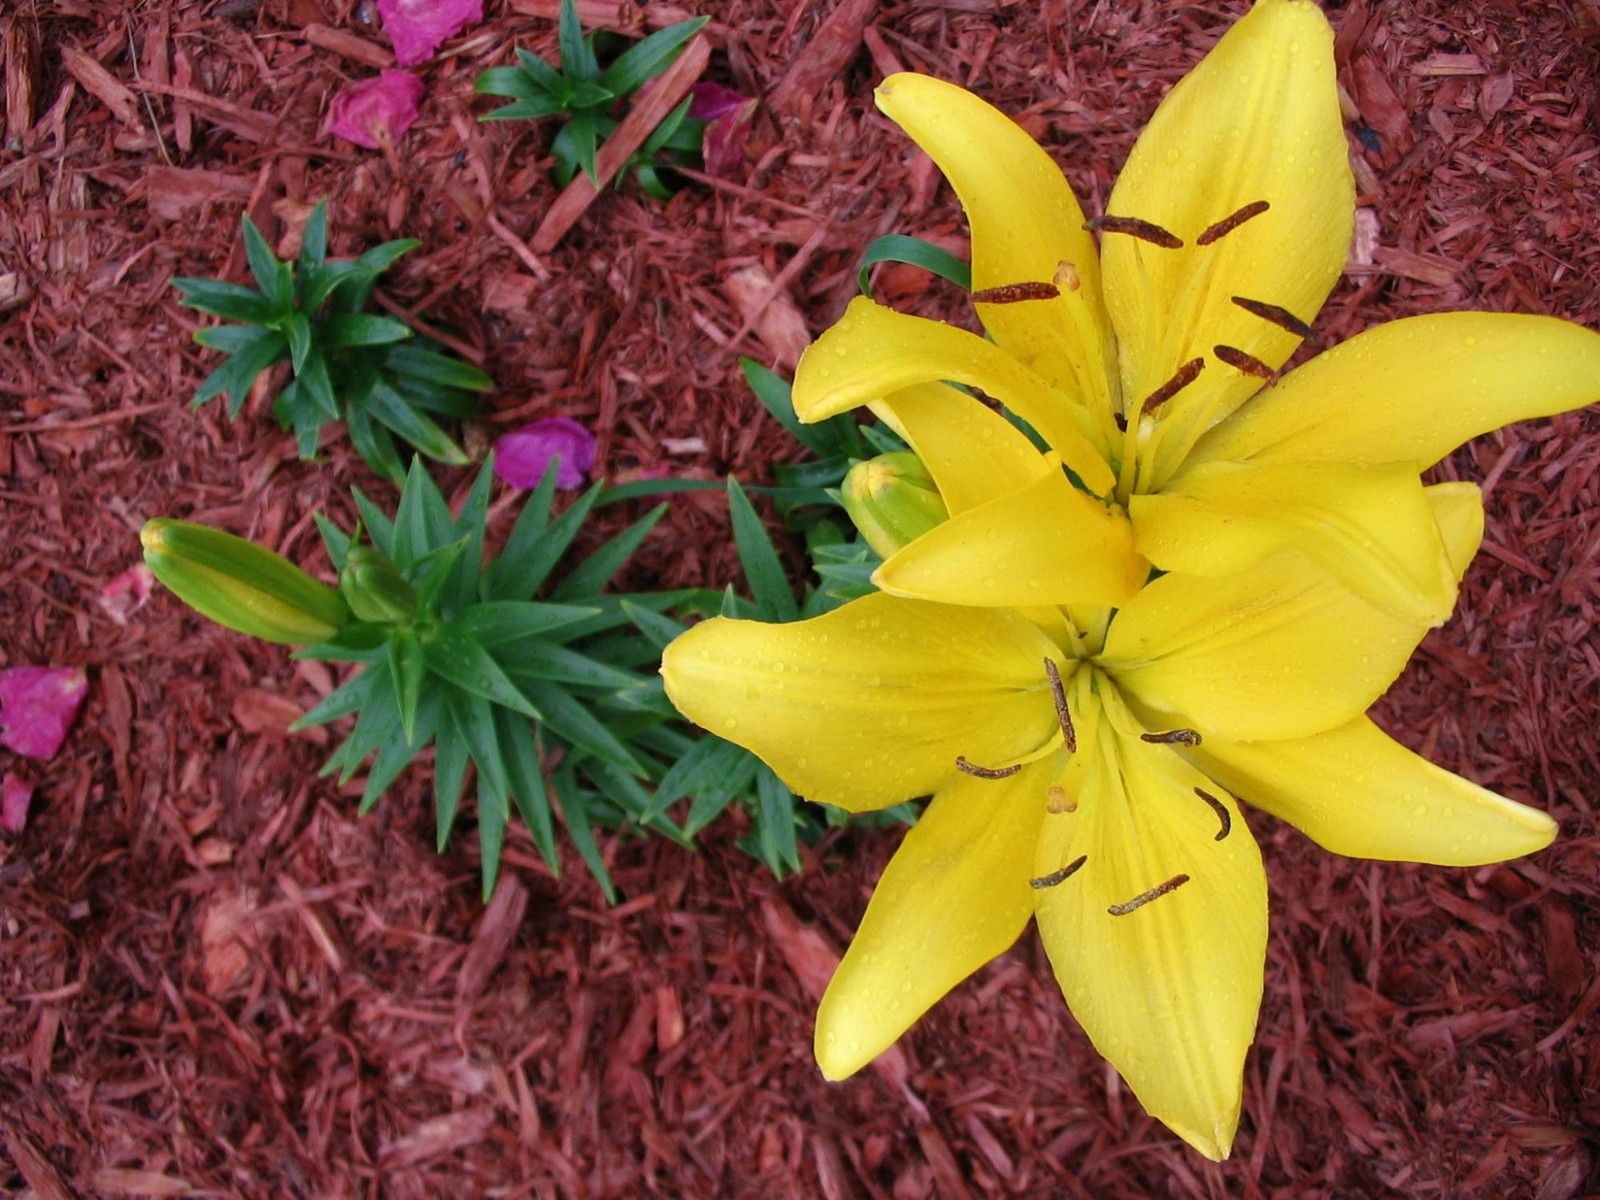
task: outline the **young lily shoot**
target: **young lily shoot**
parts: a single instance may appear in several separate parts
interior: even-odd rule
[[[246,255],[258,289],[218,280],[178,277],[172,283],[183,295],[182,303],[233,323],[203,328],[193,335],[199,345],[228,354],[228,360],[205,379],[192,402],[197,406],[225,394],[230,415],[237,416],[257,377],[277,364],[289,362],[293,375],[277,394],[272,409],[283,428],[293,430],[301,458],[314,457],[324,424],[343,421],[357,451],[371,468],[398,486],[406,479],[407,446],[436,461],[461,466],[468,458],[433,418],[468,418],[477,412],[477,396],[493,387],[488,375],[440,350],[401,321],[365,312],[379,276],[420,242],[402,239],[377,246],[354,260],[327,259],[327,201],[317,204],[304,228],[300,253],[293,263],[278,260],[249,216],[243,218]]]
[[[848,513],[883,559],[871,593],[813,618],[778,624],[721,616],[689,629],[662,656],[666,693],[691,721],[755,753],[795,793],[860,813],[932,796],[885,872],[817,1013],[815,1054],[825,1076],[840,1080],[870,1063],[957,983],[1011,946],[1033,920],[1072,1014],[1150,1113],[1211,1160],[1228,1156],[1241,1115],[1244,1066],[1262,998],[1268,915],[1266,876],[1240,800],[1291,823],[1334,854],[1462,867],[1537,852],[1557,834],[1550,817],[1436,767],[1391,739],[1367,716],[1425,634],[1447,618],[1485,527],[1482,496],[1470,482],[1424,483],[1421,473],[1468,439],[1504,423],[1573,409],[1600,400],[1600,335],[1556,318],[1467,312],[1418,317],[1375,328],[1286,372],[1341,271],[1351,236],[1354,192],[1338,100],[1331,28],[1311,0],[1260,0],[1159,106],[1099,215],[1085,215],[1057,166],[1017,125],[962,88],[917,75],[892,75],[877,91],[879,107],[935,161],[957,192],[972,226],[972,299],[988,338],[858,299],[800,360],[792,398],[801,421],[820,421],[866,404],[912,451],[866,464],[845,487]],[[966,389],[1003,404],[1036,438]]]
[[[580,171],[597,183],[596,153],[621,124],[615,109],[670,66],[686,44],[710,19],[701,16],[659,30],[629,47],[603,68],[596,46],[599,31],[583,34],[575,0],[563,0],[558,21],[559,69],[527,50],[517,50],[518,65],[494,68],[482,73],[473,84],[476,92],[512,100],[482,117],[486,122],[561,116],[567,118],[551,145],[557,183],[564,186]],[[657,172],[660,165],[682,165],[699,154],[705,121],[688,118],[692,102],[687,99],[662,121],[628,165],[648,194],[661,199],[669,195]]]
[[[419,464],[414,463],[392,518],[357,491],[361,525],[349,532],[318,515],[318,523],[340,581],[335,589],[260,546],[194,522],[150,520],[142,534],[146,560],[156,577],[191,607],[230,629],[299,648],[299,656],[361,667],[300,720],[297,729],[355,716],[354,726],[323,769],[344,783],[366,768],[361,812],[370,809],[409,763],[432,746],[438,845],[445,848],[472,765],[476,776],[476,812],[484,894],[492,890],[513,805],[550,868],[559,872],[554,829],[557,806],[575,845],[608,894],[614,896],[591,831],[594,822],[633,823],[682,842],[683,834],[658,812],[642,816],[650,798],[633,780],[648,774],[627,738],[640,724],[634,695],[651,689],[632,655],[634,641],[614,636],[632,623],[618,598],[600,593],[664,512],[663,505],[549,583],[600,491],[598,485],[553,522],[554,470],[531,495],[502,552],[485,558],[485,528],[493,470],[485,464],[456,516]]]

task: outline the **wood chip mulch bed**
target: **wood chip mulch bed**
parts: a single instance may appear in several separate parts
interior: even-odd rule
[[[1259,819],[1274,904],[1265,1005],[1234,1159],[1214,1167],[1149,1119],[1072,1023],[1032,934],[933,1010],[884,1069],[825,1085],[810,1059],[813,988],[848,939],[897,834],[834,834],[781,886],[717,828],[698,855],[619,834],[604,846],[625,899],[609,910],[575,858],[553,879],[518,830],[497,898],[482,907],[470,837],[434,856],[426,771],[411,771],[370,819],[314,772],[328,745],[283,728],[331,684],[327,672],[203,623],[161,591],[132,614],[104,607],[100,589],[138,560],[136,529],[152,514],[191,515],[316,560],[315,507],[347,515],[352,483],[390,497],[336,437],[317,464],[299,462],[258,396],[239,421],[186,403],[216,357],[192,345],[172,275],[244,275],[237,228],[246,210],[277,240],[330,195],[335,254],[406,235],[425,241],[385,282],[386,304],[449,335],[497,378],[484,435],[548,414],[576,417],[599,435],[598,479],[653,474],[761,481],[796,450],[741,383],[738,354],[780,365],[842,310],[867,241],[892,230],[960,246],[965,227],[951,193],[869,100],[883,72],[915,68],[975,87],[1049,145],[1093,213],[1157,100],[1246,6],[1039,0],[732,0],[711,6],[707,75],[765,100],[743,180],[693,181],[665,205],[623,186],[592,199],[551,252],[528,249],[558,195],[546,172],[551,123],[481,126],[471,79],[519,46],[554,54],[553,2],[490,0],[488,18],[427,65],[423,119],[387,157],[321,132],[332,91],[390,61],[366,0],[23,0],[1,12],[6,141],[0,151],[0,663],[85,666],[91,699],[63,754],[27,769],[40,788],[26,831],[0,842],[0,1192],[24,1196],[425,1197],[1532,1197],[1600,1196],[1600,641],[1600,410],[1481,437],[1438,470],[1484,485],[1490,528],[1452,621],[1431,636],[1377,715],[1436,762],[1552,812],[1563,836],[1535,858],[1472,871],[1336,860],[1274,821]],[[1332,4],[1365,214],[1355,262],[1316,327],[1324,344],[1397,316],[1467,307],[1555,314],[1600,327],[1600,7],[1591,0]],[[677,497],[628,578],[633,586],[721,585],[736,577],[722,498]],[[903,308],[968,320],[962,298],[912,269],[889,269],[878,290]],[[638,8],[584,0],[585,19],[638,30]],[[595,538],[641,511],[619,505]],[[688,14],[654,5],[654,25]]]

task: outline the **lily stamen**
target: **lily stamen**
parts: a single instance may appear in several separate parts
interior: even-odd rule
[[[1076,737],[1065,695],[1062,679],[1053,660],[1045,659],[1044,664],[1046,673],[1050,683],[1056,712],[1067,751],[1076,753],[1077,748]]]
[[[1029,884],[1032,889],[1041,890],[1057,886],[1077,872],[1086,863],[1086,856],[1081,856],[1059,869],[1044,876],[1029,879]]]
[[[1221,825],[1220,830],[1213,840],[1217,841],[1224,840],[1231,831],[1231,817],[1228,809],[1219,799],[1198,787],[1194,787],[1195,794],[1208,805],[1218,817]]]
[[[1001,768],[988,768],[979,766],[970,762],[962,756],[957,756],[955,763],[957,770],[980,779],[993,780],[1005,779],[1020,772],[1022,768],[1021,763]]]
[[[1166,249],[1178,249],[1183,247],[1183,241],[1166,229],[1151,222],[1136,218],[1106,215],[1085,222],[1082,228],[1087,231],[1125,234]]]
[[[1054,299],[1060,297],[1060,289],[1056,284],[1047,282],[1019,282],[971,292],[971,299],[974,303],[1005,304],[1029,301]]]
[[[1270,206],[1266,200],[1258,200],[1246,205],[1227,217],[1211,225],[1197,237],[1196,244],[1200,246],[1210,245],[1251,219],[1267,211]]]
[[[1202,742],[1201,735],[1194,729],[1180,728],[1168,731],[1144,733],[1140,735],[1141,740],[1148,743],[1162,745],[1179,744],[1197,748]]]
[[[1260,359],[1238,348],[1226,345],[1215,345],[1212,352],[1218,359],[1243,373],[1260,378],[1270,383],[1276,382],[1278,373]]]
[[[1285,308],[1281,306],[1240,296],[1232,296],[1232,303],[1250,313],[1279,327],[1304,340],[1312,340],[1313,331],[1310,325]]]
[[[1179,874],[1126,902],[1109,906],[1107,912],[1114,916],[1126,915],[1150,902],[1174,891],[1179,887],[1191,880],[1187,874]]]
[[[1171,378],[1152,393],[1138,406],[1138,412],[1142,414],[1153,411],[1171,399],[1179,392],[1193,382],[1201,373],[1205,366],[1205,359],[1196,357],[1183,364]]]

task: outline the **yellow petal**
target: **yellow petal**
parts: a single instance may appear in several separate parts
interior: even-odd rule
[[[860,296],[850,303],[844,316],[805,351],[797,367],[792,395],[795,411],[802,421],[815,422],[919,384],[947,380],[977,387],[1029,422],[1094,493],[1105,495],[1116,481],[1100,452],[1086,436],[1094,427],[1083,404],[1057,389],[993,343],[959,328],[893,311]]]
[[[1060,473],[1013,424],[985,404],[947,385],[935,383],[915,386],[895,393],[871,406],[874,413],[891,425],[907,441],[931,473],[951,515],[960,514],[1048,473]]]
[[[1211,432],[1196,446],[1193,458],[1294,462],[1407,462],[1420,469],[1430,466],[1472,437],[1516,421],[1572,410],[1600,400],[1600,335],[1575,324],[1542,316],[1461,312],[1407,318],[1368,330],[1295,369]]]
[[[668,696],[683,714],[704,728],[759,755],[795,792],[859,812],[934,792],[954,775],[958,755],[982,766],[1001,767],[1040,747],[1057,729],[1042,660],[1062,655],[1035,626],[1010,611],[962,609],[873,594],[812,620],[782,625],[718,618],[696,625],[666,647],[662,669]]]
[[[1242,799],[1294,825],[1328,851],[1354,857],[1463,867],[1491,863],[1533,853],[1549,845],[1558,831],[1555,822],[1543,812],[1505,798],[1438,767],[1396,743],[1364,716],[1332,731],[1302,740],[1247,744],[1208,741],[1190,753],[1197,765]]]
[[[1131,598],[1148,574],[1148,564],[1134,552],[1132,528],[1126,517],[1075,488],[1058,468],[1032,482],[952,518],[910,543],[877,569],[872,580],[885,592],[944,603],[989,607],[1080,603],[1117,605]]]
[[[1402,617],[1433,627],[1448,617],[1456,601],[1456,581],[1434,512],[1415,470],[1411,466],[1361,467],[1335,463],[1246,465],[1212,462],[1199,465],[1166,485],[1161,494],[1131,496],[1129,507],[1139,551],[1161,570],[1208,576],[1235,573],[1286,547],[1303,553],[1361,597]]]
[[[1171,574],[1153,581],[1119,611],[1111,623],[1101,661],[1131,699],[1169,723],[1232,740],[1301,738],[1344,724],[1366,710],[1398,676],[1426,628],[1420,622],[1402,621],[1363,601],[1299,554],[1283,553],[1233,576],[1210,578]]]
[[[1098,254],[1081,209],[1059,167],[1020,127],[999,111],[962,88],[926,76],[899,74],[888,77],[876,91],[877,106],[930,156],[950,182],[965,209],[971,229],[973,285],[976,292],[1021,283],[1058,283],[1058,299],[979,305],[980,316],[995,342],[1063,391],[1083,397],[1094,412],[1111,414],[1116,357],[1101,301]]]
[[[1481,491],[1474,483],[1453,481],[1427,486],[1424,491],[1439,527],[1454,578],[1459,583],[1481,544],[1485,526],[1485,516]]]
[[[1314,319],[1343,268],[1353,228],[1354,189],[1337,95],[1332,33],[1318,6],[1308,0],[1261,0],[1167,96],[1140,137],[1108,200],[1108,215],[1152,221],[1184,242],[1182,249],[1165,249],[1123,233],[1102,234],[1105,300],[1120,348],[1124,395],[1131,404],[1148,397],[1194,357],[1207,362],[1201,377],[1167,405],[1173,417],[1209,412],[1208,423],[1240,404],[1261,382],[1215,357],[1217,344],[1245,351],[1276,370],[1300,343],[1297,336],[1233,303],[1234,296],[1281,307],[1305,323]],[[1264,201],[1271,207],[1206,245],[1198,244],[1204,231],[1250,205]]]
[[[1101,1054],[1117,1068],[1147,1110],[1209,1159],[1226,1158],[1239,1120],[1244,1058],[1254,1035],[1262,991],[1267,925],[1266,885],[1259,850],[1226,793],[1215,797],[1228,814],[1228,835],[1217,841],[1221,819],[1194,789],[1220,792],[1170,750],[1103,734],[1076,811],[1047,816],[1034,869],[1042,878],[1083,856],[1085,862],[1068,880],[1040,890],[1035,910],[1040,933],[1068,1005]],[[1181,876],[1187,881],[1121,916],[1107,911]]]
[[[1013,944],[1033,912],[1033,895],[1028,883],[1048,783],[1034,767],[1006,780],[989,781],[961,775],[935,797],[888,864],[875,889],[859,929],[825,993],[817,1014],[815,1054],[824,1076],[833,1081],[850,1076],[887,1048],[946,992]]]

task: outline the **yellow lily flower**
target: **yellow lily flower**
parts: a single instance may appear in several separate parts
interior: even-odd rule
[[[938,163],[961,200],[971,225],[975,309],[991,339],[857,299],[799,362],[792,398],[801,420],[816,421],[867,403],[904,436],[938,482],[953,518],[888,559],[874,581],[890,594],[968,605],[1121,604],[1142,585],[1149,568],[1221,577],[1290,547],[1392,614],[1437,625],[1452,611],[1457,586],[1418,474],[1470,437],[1512,421],[1569,410],[1600,399],[1600,335],[1551,317],[1456,312],[1401,320],[1362,334],[1278,378],[1341,273],[1352,232],[1354,190],[1337,98],[1331,29],[1311,0],[1260,0],[1163,102],[1131,153],[1099,220],[1089,221],[1051,158],[1007,117],[961,88],[912,73],[892,76],[877,90],[877,105]],[[1054,453],[1042,454],[995,412],[946,383],[976,387],[1029,423]]]
[[[1391,740],[1361,714],[1398,674],[1426,628],[1365,602],[1300,555],[1280,552],[1221,580],[1170,574],[1149,583],[1120,608],[962,607],[875,593],[815,619],[782,626],[719,617],[692,628],[666,648],[662,671],[670,699],[695,723],[760,755],[796,793],[861,812],[931,793],[932,800],[889,864],[819,1008],[814,1052],[826,1078],[843,1079],[879,1055],[950,988],[1010,946],[1034,917],[1070,1011],[1151,1114],[1212,1160],[1227,1156],[1241,1114],[1243,1061],[1257,1025],[1267,933],[1267,890],[1258,848],[1238,814],[1235,792],[1341,854],[1457,865],[1496,861],[1542,849],[1556,833],[1550,818],[1433,766]],[[1457,579],[1482,538],[1482,503],[1472,485],[1440,484],[1424,491]]]

